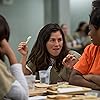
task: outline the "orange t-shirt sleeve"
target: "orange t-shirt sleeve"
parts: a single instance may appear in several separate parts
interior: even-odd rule
[[[87,46],[84,51],[78,62],[74,65],[74,69],[78,71],[83,74],[87,74],[88,72],[90,59],[90,54],[89,50],[90,46]]]

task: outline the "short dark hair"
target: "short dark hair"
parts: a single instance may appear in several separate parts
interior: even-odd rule
[[[9,26],[5,18],[1,15],[0,16],[0,41],[4,39],[5,38],[8,42],[9,38],[10,32]]]
[[[1,41],[5,38],[8,42],[9,38],[10,32],[9,26],[5,18],[1,15],[0,16],[0,41]],[[0,53],[0,58],[3,62],[5,59],[4,54]]]

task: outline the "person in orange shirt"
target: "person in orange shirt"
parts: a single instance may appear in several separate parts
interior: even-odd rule
[[[90,30],[88,34],[91,38],[93,43],[87,46],[84,51],[78,62],[73,66],[73,70],[70,76],[69,83],[70,84],[71,84],[84,87],[88,87],[96,90],[100,90],[100,0],[96,0],[92,2],[92,7],[93,5],[92,11],[90,15],[90,21],[89,28]]]

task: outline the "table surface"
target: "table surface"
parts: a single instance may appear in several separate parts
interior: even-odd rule
[[[72,95],[71,100],[73,98],[85,98],[85,99],[82,100],[85,100],[87,98],[84,97],[88,97],[84,95],[84,93],[89,92],[94,92],[98,93],[98,96],[100,96],[100,91],[92,90],[89,88],[83,88],[82,86],[83,90],[80,90],[76,89],[76,92],[75,89],[76,88],[77,88],[81,89],[82,88],[80,88],[76,86],[75,87],[75,88],[73,87],[74,91],[75,92],[68,92],[67,90],[67,93],[61,93],[61,94],[54,90],[54,91],[49,89],[49,88],[54,86],[55,87],[58,85],[56,84],[51,85],[45,84],[36,83],[35,85],[35,89],[29,89],[29,96],[30,96],[29,100],[41,100],[39,99],[46,100],[51,100],[49,97],[51,96],[52,100],[55,100],[55,98],[57,98],[60,94],[61,98],[63,95],[67,95],[65,97],[69,95]],[[93,100],[100,100],[100,98],[95,96],[96,99],[92,99]],[[68,90],[67,87],[64,87],[64,88]],[[75,96],[79,95],[78,96],[78,97]],[[94,98],[94,96],[92,97]]]

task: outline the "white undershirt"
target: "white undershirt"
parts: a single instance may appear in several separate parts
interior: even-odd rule
[[[9,92],[6,96],[8,97],[6,98],[17,100],[28,100],[28,86],[26,80],[22,71],[22,65],[20,64],[13,64],[11,67],[11,71],[12,75],[16,78],[15,82],[13,83],[11,88]]]

